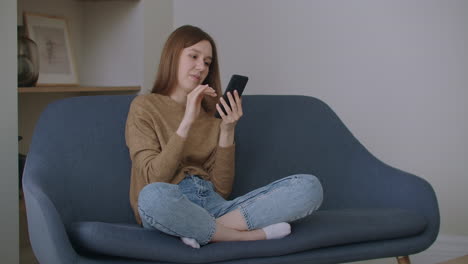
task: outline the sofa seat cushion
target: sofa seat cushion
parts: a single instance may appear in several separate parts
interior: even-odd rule
[[[341,210],[327,210],[319,211],[308,217],[292,223],[292,234],[282,239],[274,240],[239,242],[223,242],[208,244],[197,250],[185,245],[178,238],[167,235],[156,230],[148,230],[136,225],[98,222],[77,222],[72,224],[69,230],[69,234],[72,242],[79,252],[117,256],[138,259],[184,263],[202,263],[244,258],[279,256],[319,248],[380,240],[395,239],[413,236],[423,232],[426,226],[426,221],[424,217],[402,209],[345,209]]]

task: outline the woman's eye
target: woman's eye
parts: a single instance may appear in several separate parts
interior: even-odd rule
[[[195,55],[190,55],[191,58],[196,59],[198,57]]]
[[[205,62],[205,65],[210,66],[210,62]]]

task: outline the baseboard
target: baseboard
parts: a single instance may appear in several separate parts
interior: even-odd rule
[[[467,255],[468,253],[468,236],[448,235],[440,234],[432,246],[423,252],[422,253],[411,256],[412,263],[417,264],[434,264],[442,262],[462,256]]]

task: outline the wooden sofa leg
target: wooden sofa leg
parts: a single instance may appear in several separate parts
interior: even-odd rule
[[[398,257],[397,258],[398,264],[411,264],[409,256],[400,256]]]

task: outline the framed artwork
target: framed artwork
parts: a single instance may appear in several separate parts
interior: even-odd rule
[[[78,85],[78,80],[76,67],[70,40],[70,36],[66,19],[64,18],[33,13],[24,13],[24,22],[28,37],[34,41],[38,45],[39,63],[39,77],[37,82],[37,86],[57,86]]]

